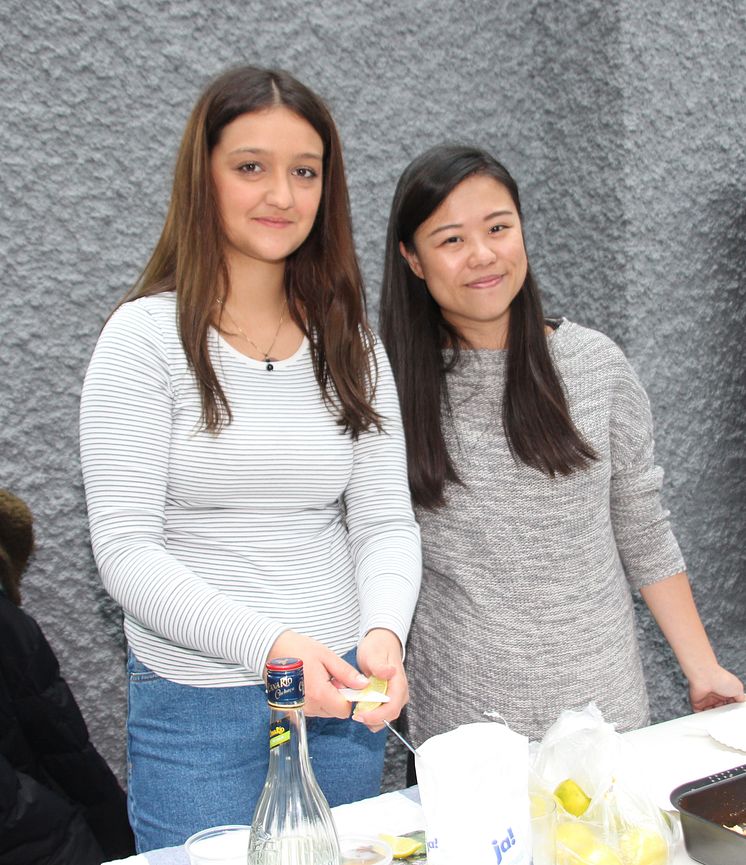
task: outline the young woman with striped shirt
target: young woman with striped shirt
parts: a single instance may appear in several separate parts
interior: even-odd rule
[[[81,453],[94,554],[105,586],[124,611],[129,673],[128,745],[130,815],[140,850],[182,843],[191,832],[210,825],[248,822],[265,777],[268,713],[262,684],[265,661],[274,656],[296,656],[305,662],[310,748],[317,777],[332,805],[375,794],[379,789],[384,747],[383,719],[395,719],[408,697],[401,657],[420,580],[419,535],[410,504],[404,443],[396,392],[386,355],[367,327],[361,278],[354,251],[341,147],[332,118],[320,98],[285,72],[245,67],[226,72],[209,85],[191,112],[177,160],[171,203],[160,239],[134,290],[106,323],[85,378],[81,412]],[[391,702],[354,723],[337,687],[361,688],[370,674],[388,679]]]

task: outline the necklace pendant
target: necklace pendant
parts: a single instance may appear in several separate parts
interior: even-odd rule
[[[274,367],[274,365],[271,358],[265,356],[264,360],[266,364],[266,371],[273,371]]]

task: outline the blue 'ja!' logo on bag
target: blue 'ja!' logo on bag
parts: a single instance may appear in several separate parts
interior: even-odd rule
[[[503,862],[503,854],[508,852],[511,847],[515,846],[516,840],[512,828],[508,828],[508,835],[501,841],[496,840],[492,841],[492,846],[495,852],[498,865]]]

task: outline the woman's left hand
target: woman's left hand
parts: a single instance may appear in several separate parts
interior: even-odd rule
[[[392,721],[398,717],[409,698],[407,680],[402,661],[402,647],[398,637],[391,631],[378,627],[368,632],[359,644],[357,652],[357,664],[362,673],[368,676],[375,676],[388,681],[387,694],[390,698],[389,702],[383,704],[377,709],[353,715],[353,719],[365,724],[374,732],[383,729],[383,720]]]
[[[727,704],[746,701],[743,684],[736,676],[718,665],[691,679],[689,683],[689,692],[691,707],[697,712]]]
[[[692,708],[695,712],[745,700],[743,683],[734,675],[719,665],[700,618],[693,597],[687,574],[683,571],[669,577],[642,587],[641,594],[675,654],[689,683],[689,695]]]

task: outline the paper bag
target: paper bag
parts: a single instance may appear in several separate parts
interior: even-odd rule
[[[418,748],[416,767],[421,801],[425,817],[428,865],[530,865],[531,847],[528,790],[528,739],[498,723],[486,722],[463,725],[452,731],[431,738]]]

